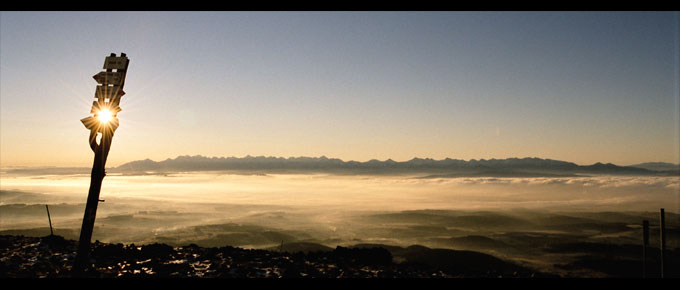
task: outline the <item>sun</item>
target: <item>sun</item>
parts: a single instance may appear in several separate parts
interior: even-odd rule
[[[108,123],[113,117],[113,113],[107,109],[102,109],[102,110],[98,112],[98,117],[97,115],[98,120],[102,123]]]

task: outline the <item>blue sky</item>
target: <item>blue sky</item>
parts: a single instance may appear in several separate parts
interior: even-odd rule
[[[125,52],[131,60],[120,115],[121,125],[116,133],[108,163],[114,165],[145,158],[160,160],[181,155],[234,156],[327,156],[347,160],[392,159],[400,161],[418,157],[471,159],[521,157],[551,158],[579,163],[610,162],[624,165],[650,161],[679,162],[678,28],[680,20],[677,12],[0,12],[0,165],[89,166],[92,157],[87,142],[88,133],[78,120],[88,115],[96,83],[91,77],[100,71],[107,54]]]

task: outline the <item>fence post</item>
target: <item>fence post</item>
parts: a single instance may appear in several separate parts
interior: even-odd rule
[[[47,204],[45,205],[46,207],[48,218],[50,229],[50,236],[53,236],[53,229],[52,227],[50,214],[49,209]]]
[[[666,237],[665,228],[665,219],[664,208],[660,208],[660,232],[661,264],[661,278],[664,278],[665,265],[665,260],[664,258],[666,245],[665,241]]]
[[[647,248],[649,244],[649,223],[647,220],[643,220],[643,241],[642,262],[642,266],[643,272],[642,277],[646,279],[646,256]]]

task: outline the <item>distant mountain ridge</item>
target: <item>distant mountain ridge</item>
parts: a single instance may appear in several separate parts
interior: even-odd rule
[[[468,161],[448,158],[441,160],[436,160],[429,158],[414,158],[408,161],[398,162],[391,159],[380,161],[374,159],[366,162],[344,161],[336,158],[318,157],[291,157],[287,158],[279,157],[251,156],[241,157],[208,157],[198,155],[194,156],[183,156],[158,162],[148,159],[130,162],[109,170],[113,172],[130,173],[155,172],[226,171],[235,171],[249,173],[312,173],[357,174],[425,174],[425,177],[487,176],[533,177],[544,176],[571,176],[593,174],[635,175],[679,175],[674,171],[659,171],[629,166],[620,166],[609,163],[604,164],[599,162],[592,165],[580,165],[570,162],[548,159],[534,158],[481,159],[477,160],[473,159]]]
[[[680,171],[680,164],[675,164],[663,162],[648,162],[647,163],[643,163],[632,165],[629,166],[633,167],[642,168],[655,171]]]

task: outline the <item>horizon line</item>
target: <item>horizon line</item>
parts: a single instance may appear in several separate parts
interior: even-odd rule
[[[118,167],[132,162],[149,160],[153,162],[161,162],[169,160],[175,160],[181,157],[200,157],[210,159],[224,159],[233,158],[237,159],[254,158],[267,158],[286,159],[286,160],[298,158],[318,158],[335,159],[344,162],[357,162],[362,163],[374,161],[385,162],[389,161],[398,162],[408,162],[417,159],[438,161],[453,160],[458,160],[466,162],[475,161],[505,160],[512,159],[538,159],[572,163],[577,165],[584,166],[599,164],[611,164],[619,166],[630,166],[651,163],[662,163],[676,165],[680,165],[680,163],[676,163],[664,161],[649,161],[626,165],[620,165],[615,163],[609,162],[598,161],[591,164],[580,164],[575,162],[557,159],[539,157],[533,156],[529,157],[481,158],[477,159],[473,158],[467,160],[448,157],[437,159],[430,157],[419,157],[417,156],[407,160],[399,161],[389,158],[382,160],[375,158],[363,161],[351,160],[346,160],[334,157],[329,157],[325,155],[317,156],[287,156],[289,157],[278,156],[252,155],[248,154],[242,157],[232,156],[209,156],[198,154],[194,155],[187,154],[183,155],[178,155],[173,158],[170,157],[157,161],[150,158],[140,159],[123,162],[117,166],[110,166],[110,168]],[[10,165],[6,166],[0,166],[0,168],[24,168],[31,167],[36,168],[40,167],[45,168],[84,168],[89,166],[66,166],[44,165]]]
[[[439,161],[443,161],[448,159],[453,160],[459,160],[467,162],[474,161],[500,160],[515,159],[537,159],[557,161],[575,163],[573,164],[582,165],[575,162],[558,159],[539,157],[535,156],[517,157],[495,158],[497,157],[487,158],[481,158],[477,159],[473,158],[469,159],[460,159],[449,157],[445,157],[442,159],[437,159],[430,157],[420,157],[416,156],[411,158],[411,159],[400,161],[389,158],[382,160],[374,158],[363,161],[353,160],[345,160],[341,158],[333,157],[329,157],[325,155],[317,156],[287,156],[289,157],[280,156],[252,155],[248,154],[242,157],[232,156],[209,156],[198,154],[194,155],[186,154],[184,155],[178,155],[174,158],[169,157],[162,160],[156,161],[149,158],[125,162],[123,164],[136,161],[146,160],[150,160],[155,162],[159,162],[176,159],[180,157],[194,157],[217,158],[239,158],[241,159],[250,157],[255,158],[261,157],[268,158],[281,158],[285,159],[298,158],[318,158],[337,159],[344,162],[361,162],[359,163],[374,161],[386,162],[390,160],[396,162],[407,162],[415,159],[419,159]],[[647,161],[631,164],[632,165],[650,163],[665,163],[677,165],[680,165],[680,162],[676,163],[664,161]],[[589,165],[601,163],[602,164],[612,164],[617,165],[616,163],[600,161],[597,161]],[[631,166],[629,165],[622,165],[625,166]]]

